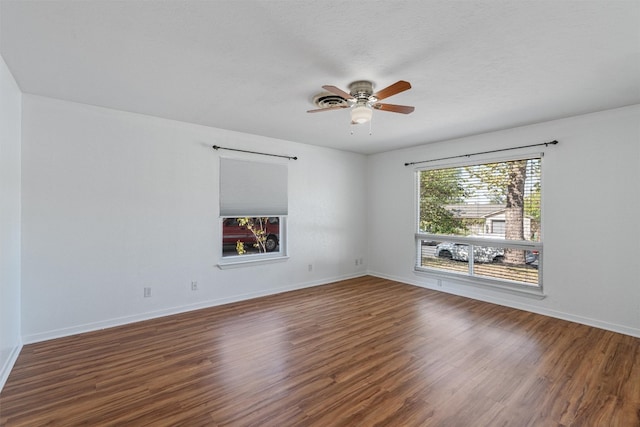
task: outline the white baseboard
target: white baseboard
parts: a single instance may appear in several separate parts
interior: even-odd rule
[[[165,309],[95,322],[28,335],[22,336],[23,344],[29,344],[99,330],[176,314],[192,311],[255,298],[332,283],[343,280],[365,276],[365,272],[357,273],[301,283],[262,291],[237,295],[230,297],[204,301],[193,304],[171,307]]]
[[[465,292],[456,289],[434,286],[430,286],[423,282],[416,280],[409,280],[404,277],[396,277],[378,272],[368,271],[369,275],[424,288],[447,293],[478,300],[526,311],[547,316],[577,323],[627,335],[640,338],[640,329],[608,322],[600,320],[532,305],[503,299],[498,296],[489,296],[485,294],[475,293],[472,288]]]
[[[0,392],[1,392],[8,378],[10,373],[14,366],[23,347],[22,342],[12,349],[8,359],[4,363],[0,372]]]

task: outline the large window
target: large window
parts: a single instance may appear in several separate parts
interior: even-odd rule
[[[220,221],[222,241],[222,264],[278,258],[286,256],[286,218],[288,211],[288,173],[286,164],[278,163],[267,163],[227,158],[220,158]]]
[[[467,164],[454,167],[426,169],[417,171],[418,220],[416,237],[417,257],[417,270],[450,277],[473,278],[474,282],[541,289],[542,248],[541,233],[541,157],[477,164]]]

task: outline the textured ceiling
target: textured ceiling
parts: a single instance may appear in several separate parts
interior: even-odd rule
[[[611,108],[640,103],[640,2],[635,1],[316,1],[40,1],[0,1],[0,51],[23,92],[277,138],[364,153],[373,153]],[[349,82],[370,79],[380,89],[401,79],[411,82],[413,89],[384,100],[389,103],[415,105],[415,113],[408,115],[374,111],[371,136],[368,125],[351,126],[347,109],[307,115],[312,99],[327,84],[347,89]]]

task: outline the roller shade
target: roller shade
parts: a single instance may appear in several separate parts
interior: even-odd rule
[[[272,163],[266,163],[225,158],[220,158],[220,215],[226,217],[263,216],[279,216],[288,214],[288,172],[287,165]]]

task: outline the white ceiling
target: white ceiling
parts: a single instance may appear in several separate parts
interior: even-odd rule
[[[640,103],[640,1],[368,1],[328,0],[269,1],[247,0],[215,1],[24,1],[0,0],[0,51],[23,92],[294,141],[364,153],[373,153],[628,105]],[[350,126],[348,110],[306,114],[322,85],[333,85],[346,89],[350,81],[372,79],[378,90],[399,80],[411,81],[413,88],[383,101],[417,107],[413,115],[374,111],[371,136],[368,125]]]

